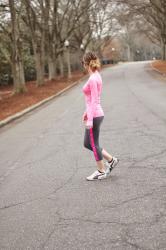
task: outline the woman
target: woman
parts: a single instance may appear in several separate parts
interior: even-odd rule
[[[100,126],[104,118],[104,113],[102,108],[100,104],[100,97],[102,89],[102,81],[101,76],[99,72],[100,66],[100,62],[96,54],[92,52],[88,52],[83,56],[83,60],[82,62],[85,68],[89,74],[89,78],[83,87],[83,92],[85,96],[86,110],[83,115],[82,120],[84,122],[85,126],[84,147],[94,152],[94,156],[97,164],[97,170],[92,174],[85,179],[92,180],[103,179],[109,176],[112,170],[117,164],[119,160],[115,157],[113,157],[104,149],[99,146],[99,138]],[[106,164],[107,168],[106,170],[104,164],[103,160],[103,156],[107,160]]]

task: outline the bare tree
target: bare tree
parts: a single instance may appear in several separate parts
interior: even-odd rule
[[[37,80],[37,86],[41,86],[44,82],[45,66],[45,41],[46,37],[47,23],[49,12],[49,8],[47,8],[49,4],[47,0],[43,1],[45,0],[33,1],[23,0],[25,8],[22,17],[30,32],[31,36],[34,54],[36,66]]]
[[[148,22],[149,26],[145,26],[150,28],[145,30],[149,38],[158,43],[159,42],[162,49],[162,56],[163,60],[166,60],[166,9],[166,1],[164,0],[140,0],[136,2],[134,2],[131,0],[116,0],[117,3],[121,5],[122,4],[121,8],[122,7],[127,6],[127,10],[130,14],[132,17],[133,15],[138,16],[139,14],[139,17],[144,24]]]
[[[70,44],[70,54],[81,55],[85,51],[89,49],[97,50],[99,55],[103,47],[110,38],[114,36],[113,27],[115,27],[114,18],[113,14],[114,10],[112,3],[114,1],[102,0],[104,1],[94,0],[89,1],[87,0],[60,0],[62,1],[54,0],[23,0],[17,1],[11,0],[7,0],[10,5],[10,11],[12,18],[12,32],[6,33],[7,37],[12,39],[12,49],[9,53],[12,59],[15,58],[13,51],[16,51],[17,55],[16,58],[19,60],[20,70],[23,79],[23,72],[22,47],[25,48],[29,43],[29,51],[33,52],[34,59],[37,78],[37,86],[44,84],[45,69],[48,65],[49,79],[56,79],[57,67],[59,68],[62,76],[66,65],[64,58],[65,53],[65,48],[64,44],[65,40],[69,40]],[[6,4],[4,0],[0,5],[0,6],[5,8]],[[8,25],[7,21],[3,28],[4,30]],[[17,64],[12,63],[12,67]],[[18,71],[13,68],[13,72]],[[1,30],[2,30],[2,24],[0,23]]]
[[[22,56],[22,42],[21,42],[19,26],[20,16],[19,14],[16,14],[16,8],[14,0],[9,0],[9,5],[11,16],[11,31],[12,49],[12,57],[11,55],[12,61],[12,69],[14,81],[14,92],[17,93],[23,92],[26,90],[25,85],[24,72]]]

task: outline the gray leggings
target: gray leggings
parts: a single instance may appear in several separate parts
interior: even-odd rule
[[[93,118],[93,128],[87,129],[87,128],[85,129],[84,142],[84,147],[92,151],[93,151],[94,155],[96,161],[99,161],[103,159],[102,150],[102,149],[99,145],[99,138],[100,126],[104,118],[104,116],[99,116],[101,117],[97,117]]]

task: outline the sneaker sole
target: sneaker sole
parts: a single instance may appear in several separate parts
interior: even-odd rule
[[[107,178],[107,176],[103,175],[105,176],[101,176],[98,180],[103,180]]]
[[[96,181],[101,179],[90,179],[92,180],[86,179],[88,181]]]
[[[88,179],[86,178],[87,181],[94,181],[101,180],[100,177],[103,179],[105,179],[101,177],[103,176],[102,174],[99,178],[93,179]],[[105,176],[105,178],[106,178],[106,177]]]

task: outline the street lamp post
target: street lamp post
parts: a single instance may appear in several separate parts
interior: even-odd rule
[[[112,62],[114,65],[114,56],[115,48],[113,47],[111,48],[112,52]]]
[[[153,50],[152,53],[152,59],[155,60],[156,60],[155,54],[155,50]]]
[[[80,56],[83,57],[84,51],[84,47],[83,43],[81,43],[80,48]]]
[[[71,71],[70,58],[69,45],[69,41],[67,40],[66,39],[64,43],[66,50],[66,58],[68,70],[68,78],[71,78]]]
[[[82,42],[80,45],[80,56],[81,58],[80,63],[83,59],[84,51],[84,45]],[[80,65],[83,72],[84,73],[86,73],[85,68],[84,69],[83,65]]]
[[[136,51],[137,58],[136,59],[136,60],[140,60],[140,52],[138,48]]]
[[[81,42],[80,48],[82,52],[84,50],[84,46]]]

